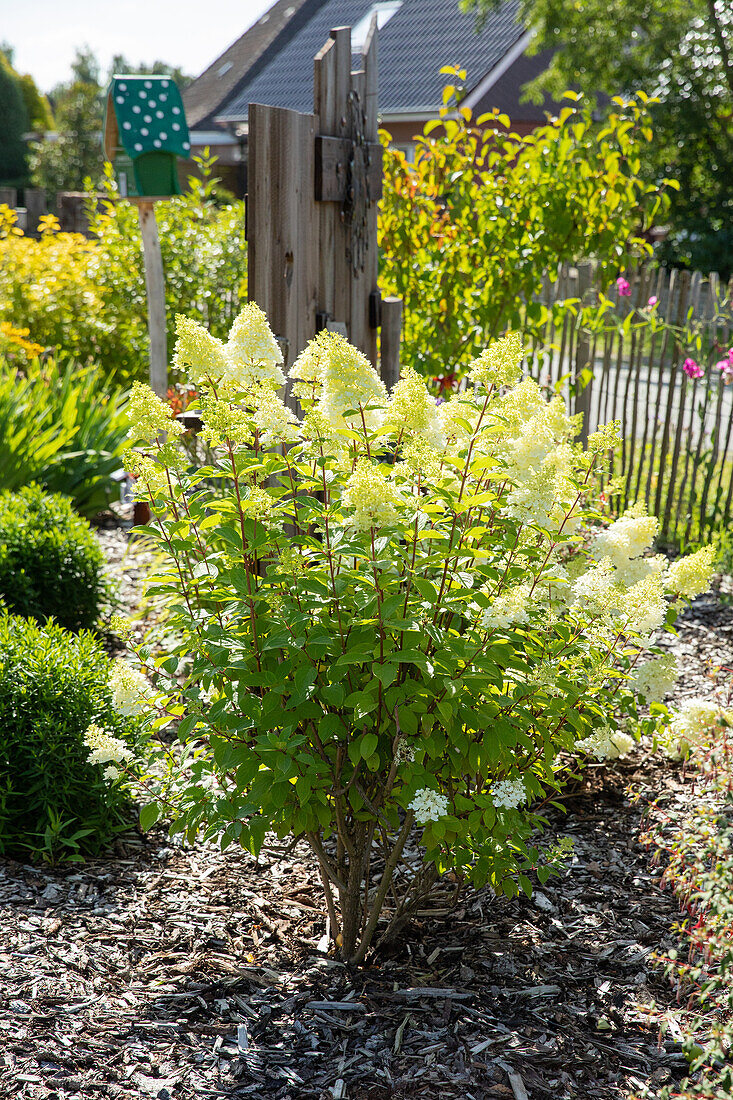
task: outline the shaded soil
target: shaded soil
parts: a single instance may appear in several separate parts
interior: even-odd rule
[[[453,885],[445,883],[391,951],[354,973],[318,949],[326,928],[317,876],[307,851],[299,846],[281,859],[267,853],[257,862],[242,852],[173,845],[161,831],[119,842],[110,858],[60,870],[0,862],[0,1096],[62,1100],[220,1097],[277,1100],[385,1100],[389,1098],[541,1100],[545,1097],[619,1100],[645,1085],[673,1081],[685,1073],[685,1057],[660,1023],[675,1007],[673,993],[651,954],[674,945],[675,898],[659,890],[648,852],[636,843],[643,806],[662,792],[677,799],[695,797],[683,770],[641,750],[610,769],[590,768],[584,783],[551,822],[550,838],[572,837],[575,852],[562,876],[543,885],[531,899],[497,899],[488,889],[466,893],[457,909],[448,910]],[[733,611],[710,599],[697,602],[674,643],[690,663],[681,694],[706,693],[730,676],[708,666],[732,663]],[[129,558],[129,609],[135,604],[136,581]],[[107,539],[122,551],[126,537],[119,531]]]

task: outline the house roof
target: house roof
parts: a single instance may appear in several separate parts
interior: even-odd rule
[[[553,57],[553,50],[542,50],[535,54],[521,53],[491,85],[488,90],[476,98],[472,104],[474,115],[478,116],[496,107],[508,115],[513,123],[523,122],[540,123],[544,121],[546,113],[557,114],[568,102],[562,103],[545,94],[541,102],[523,102],[523,86],[537,77],[547,69]]]
[[[439,72],[442,66],[457,65],[467,70],[466,90],[470,93],[525,35],[525,29],[517,20],[519,0],[505,0],[477,32],[475,15],[459,11],[456,0],[404,0],[400,8],[389,19],[379,32],[379,114],[386,119],[401,115],[415,116],[436,114],[447,78]],[[231,125],[245,123],[251,101],[309,112],[313,110],[313,58],[327,40],[332,27],[357,24],[374,5],[372,0],[323,0],[304,10],[298,31],[276,44],[265,63],[245,74],[241,84],[218,111],[217,120]]]
[[[198,129],[210,128],[222,104],[236,91],[238,86],[257,64],[267,59],[271,47],[283,32],[296,33],[303,14],[308,18],[324,0],[277,0],[247,31],[238,38],[195,80],[184,91],[183,98],[189,125]]]

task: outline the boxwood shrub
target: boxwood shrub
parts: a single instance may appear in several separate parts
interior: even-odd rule
[[[9,612],[44,622],[50,618],[69,630],[90,629],[97,621],[109,588],[103,570],[104,557],[94,533],[88,522],[75,512],[68,498],[58,494],[48,494],[36,485],[29,485],[16,493],[0,492],[0,596]]]
[[[134,815],[122,779],[105,780],[102,766],[89,763],[89,750],[82,739],[92,721],[111,734],[134,744],[137,719],[125,717],[114,708],[109,681],[111,662],[94,635],[87,632],[72,634],[53,623],[44,625],[16,616],[0,615],[0,854],[21,858],[75,859],[102,851],[115,835],[130,825]]]

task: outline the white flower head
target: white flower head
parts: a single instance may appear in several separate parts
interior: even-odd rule
[[[648,703],[655,702],[661,702],[664,698],[674,687],[679,671],[676,659],[673,654],[668,654],[648,661],[635,669],[629,680],[632,690],[643,696]]]
[[[91,723],[84,735],[84,745],[90,749],[88,760],[90,764],[102,764],[111,762],[116,765],[132,758],[132,754],[123,741],[108,734],[97,723]],[[110,777],[115,779],[118,773],[116,768],[112,768],[116,775]],[[106,778],[110,778],[107,768],[104,774]]]
[[[324,330],[317,335],[316,342],[324,353],[323,390],[318,407],[332,427],[354,426],[358,431],[362,426],[362,414],[368,429],[374,429],[380,425],[387,402],[387,390],[366,356],[339,334]]]
[[[268,383],[278,389],[286,383],[280,366],[283,362],[283,357],[263,311],[253,302],[249,302],[232,324],[225,350],[227,365],[226,377],[244,392],[258,383]]]
[[[144,676],[124,661],[118,658],[113,664],[109,681],[113,696],[113,701],[115,708],[125,715],[130,716],[144,712],[147,708],[147,699],[151,692],[150,685]]]
[[[686,557],[678,559],[670,565],[666,582],[668,591],[682,596],[691,599],[707,590],[713,575],[716,553],[714,547],[708,546]]]
[[[199,323],[182,315],[176,315],[176,331],[178,336],[173,355],[173,365],[196,384],[206,380],[217,381],[228,373],[228,364],[223,343],[212,335]]]
[[[416,820],[419,824],[426,824],[430,821],[436,821],[441,817],[446,816],[448,811],[448,801],[447,797],[429,788],[424,788],[417,791],[408,807],[414,811]]]
[[[528,799],[524,782],[520,779],[505,779],[492,785],[490,793],[493,804],[496,808],[516,808]]]
[[[618,569],[623,569],[629,561],[639,557],[650,547],[658,532],[659,523],[657,518],[638,514],[636,510],[631,510],[597,535],[593,543],[592,552],[597,561],[607,557]]]
[[[343,493],[342,500],[345,507],[353,510],[348,522],[349,526],[359,530],[368,530],[372,527],[383,527],[393,525],[399,521],[404,504],[396,485],[380,471],[378,467],[367,458],[362,458],[357,463],[353,472],[348,479]]]
[[[504,629],[529,623],[531,606],[530,595],[530,586],[526,584],[521,584],[505,590],[496,597],[490,606],[483,611],[481,618],[481,625],[487,629]]]
[[[577,741],[575,747],[598,760],[613,760],[625,755],[629,752],[636,742],[631,736],[622,731],[614,730],[608,725],[602,725],[592,732],[587,738]]]

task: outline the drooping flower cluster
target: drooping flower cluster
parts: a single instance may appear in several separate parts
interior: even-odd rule
[[[90,764],[110,764],[103,772],[104,777],[109,780],[114,780],[119,775],[119,770],[115,765],[120,764],[132,759],[133,754],[123,741],[108,734],[97,723],[91,723],[84,735],[84,743],[90,750],[88,758]]]
[[[657,518],[629,511],[596,536],[592,549],[593,555],[597,561],[607,557],[618,571],[622,572],[627,569],[630,561],[639,558],[652,544],[658,532],[659,524]]]
[[[683,371],[689,378],[694,380],[704,376],[704,371],[697,362],[697,361],[689,357],[684,360],[683,367]]]
[[[527,800],[527,794],[524,782],[520,779],[509,779],[499,781],[492,786],[490,793],[493,804],[496,808],[516,808]]]
[[[144,675],[119,658],[113,664],[109,682],[113,697],[113,701],[115,708],[125,715],[130,716],[142,713],[146,710],[147,700],[150,695],[150,686]]]
[[[715,550],[714,546],[708,546],[690,555],[678,559],[669,566],[667,581],[667,586],[670,592],[691,599],[707,590],[714,572]]]
[[[684,701],[673,715],[666,736],[662,736],[662,744],[668,756],[674,760],[681,760],[689,756],[692,748],[712,739],[725,727],[733,726],[733,713],[727,711],[714,701],[700,698],[692,698]]]
[[[673,654],[668,654],[648,661],[635,669],[630,679],[630,686],[648,702],[660,702],[673,690],[678,674],[678,664]]]
[[[607,725],[603,725],[595,730],[586,738],[577,741],[575,747],[600,761],[617,759],[629,752],[635,743],[634,738],[622,731],[614,731]]]
[[[689,740],[700,737],[731,722],[731,715],[716,702],[699,698],[684,700],[674,716],[671,725],[673,732]]]
[[[431,821],[436,821],[448,813],[448,798],[433,789],[425,788],[417,791],[409,805],[410,809],[414,812],[416,821],[420,824],[426,824]]]

